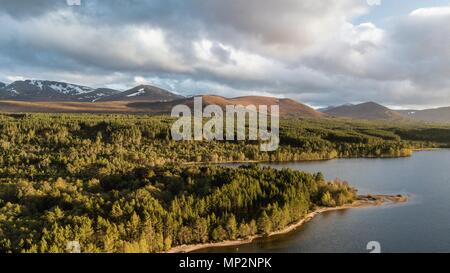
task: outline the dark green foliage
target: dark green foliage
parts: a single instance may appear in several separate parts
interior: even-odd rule
[[[281,120],[281,144],[279,150],[270,153],[260,152],[258,143],[225,141],[219,142],[175,142],[170,139],[171,119],[166,117],[76,114],[70,115],[32,114],[0,115],[0,252],[64,252],[68,241],[80,241],[83,252],[159,252],[181,244],[201,243],[246,237],[278,230],[300,219],[315,206],[334,206],[352,202],[356,192],[346,184],[338,181],[331,183],[325,182],[322,174],[311,175],[291,170],[278,170],[250,166],[232,169],[215,166],[203,166],[184,164],[199,162],[315,160],[341,157],[408,156],[413,148],[445,146],[450,143],[450,130],[445,127],[436,128],[405,125],[394,128],[390,125],[373,123],[354,123],[336,120]]]
[[[132,182],[128,188],[122,186],[117,188],[103,187],[99,181],[93,180],[85,182],[69,178],[44,181],[35,181],[21,180],[16,183],[1,183],[0,238],[0,252],[64,252],[68,241],[79,241],[86,252],[156,252],[166,250],[172,246],[247,237],[257,232],[265,234],[282,228],[291,223],[299,220],[316,205],[330,205],[316,202],[324,191],[331,192],[331,199],[337,204],[340,192],[346,196],[345,203],[351,203],[355,197],[355,191],[343,183],[328,183],[314,180],[319,176],[286,169],[280,170],[250,166],[233,169],[216,166],[202,167],[155,167],[148,170],[156,174],[149,178],[144,178],[140,183]],[[171,187],[174,180],[183,183],[183,188]]]

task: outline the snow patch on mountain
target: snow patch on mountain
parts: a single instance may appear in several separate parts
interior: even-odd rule
[[[41,81],[33,80],[31,80],[30,83],[31,84],[38,87],[39,89],[43,90],[43,85]]]
[[[79,86],[70,84],[60,83],[56,83],[58,84],[53,84],[49,85],[50,88],[63,94],[81,94],[88,93],[94,91],[92,88]]]
[[[23,83],[36,87],[40,90],[43,91],[46,89],[51,89],[61,94],[72,95],[77,95],[87,93],[94,91],[94,89],[93,88],[77,85],[61,82],[43,81],[39,80],[27,80]]]
[[[11,92],[10,93],[17,95],[19,94],[19,92],[13,88],[14,89],[11,89],[7,90]]]
[[[145,90],[146,89],[142,88],[138,90],[139,91],[128,95],[126,96],[128,97],[133,97],[138,96],[144,94],[145,94]]]

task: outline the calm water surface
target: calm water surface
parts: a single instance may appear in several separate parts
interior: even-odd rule
[[[295,231],[288,234],[259,240],[249,244],[231,247],[204,249],[198,252],[242,252],[246,253],[263,252],[367,252],[366,247],[369,241],[380,241],[382,252],[450,252],[450,150],[416,152],[412,157],[395,159],[342,159],[319,162],[265,164],[277,168],[290,168],[310,172],[316,172],[321,171],[327,179],[339,178],[358,188],[360,193],[405,194],[413,196],[409,203],[402,205],[391,205],[375,208],[353,209],[343,211],[329,212],[318,216]]]

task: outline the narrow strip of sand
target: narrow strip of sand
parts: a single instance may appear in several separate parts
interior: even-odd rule
[[[272,232],[267,235],[255,235],[245,239],[224,241],[223,242],[199,244],[187,245],[183,245],[172,248],[166,253],[185,253],[206,248],[221,247],[234,246],[251,243],[256,239],[269,237],[282,234],[285,234],[297,229],[305,223],[309,221],[319,214],[330,211],[358,208],[364,208],[374,206],[379,206],[387,204],[407,203],[408,197],[404,195],[366,195],[364,196],[359,196],[357,200],[351,204],[347,204],[342,206],[332,207],[320,207],[309,213],[301,220],[286,227],[280,230]]]

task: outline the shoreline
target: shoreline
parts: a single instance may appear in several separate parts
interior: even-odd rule
[[[243,164],[241,165],[250,164],[262,164],[285,163],[300,163],[319,162],[335,160],[342,159],[389,159],[404,158],[411,157],[415,152],[428,151],[432,151],[446,149],[450,149],[446,147],[431,147],[427,148],[411,148],[412,153],[409,155],[393,156],[389,155],[371,156],[354,156],[338,157],[340,156],[335,157],[316,159],[309,159],[280,161],[260,160],[246,160],[242,161],[236,160],[231,161],[211,162],[177,162],[185,166],[196,165],[213,165],[236,164]]]
[[[280,230],[271,232],[267,235],[254,235],[245,239],[231,240],[221,242],[187,245],[183,245],[171,248],[170,250],[164,253],[187,253],[201,249],[234,246],[252,243],[256,239],[266,238],[278,235],[286,234],[295,230],[311,220],[318,215],[325,212],[358,208],[377,207],[388,204],[398,204],[408,202],[408,196],[404,195],[365,195],[363,196],[358,196],[357,200],[350,204],[346,204],[342,206],[332,207],[319,207],[305,215],[305,217],[298,221],[287,226]]]

